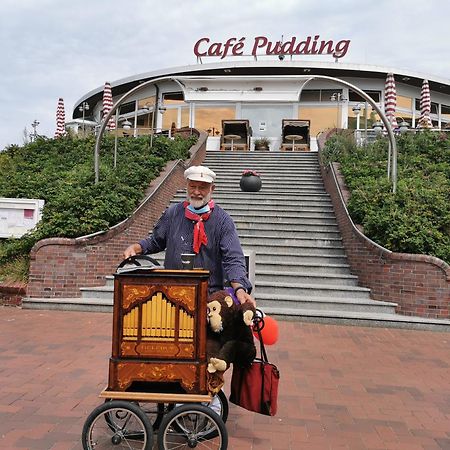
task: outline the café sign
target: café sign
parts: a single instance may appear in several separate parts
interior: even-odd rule
[[[219,57],[222,59],[228,56],[239,56],[250,55],[254,56],[263,55],[287,56],[292,55],[330,55],[336,58],[341,58],[346,55],[350,44],[350,40],[340,40],[336,42],[332,40],[321,40],[319,35],[309,36],[302,40],[294,36],[290,39],[286,41],[270,41],[266,36],[258,36],[254,38],[252,42],[248,42],[246,37],[237,38],[233,36],[224,42],[211,42],[211,38],[205,37],[198,40],[194,46],[194,53],[198,58],[205,57]]]

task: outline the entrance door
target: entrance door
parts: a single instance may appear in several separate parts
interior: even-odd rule
[[[266,137],[271,139],[271,150],[277,150],[280,148],[282,127],[282,119],[288,119],[297,118],[297,114],[293,115],[293,111],[294,109],[292,104],[278,105],[268,104],[264,105],[260,104],[241,104],[241,119],[249,119],[252,130],[252,141],[260,137]]]

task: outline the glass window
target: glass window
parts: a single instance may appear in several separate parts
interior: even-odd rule
[[[319,92],[321,92],[321,97],[320,101],[323,102],[330,102],[333,95],[334,94],[341,94],[342,96],[343,92],[342,89],[323,89]]]
[[[168,105],[179,104],[184,104],[184,97],[182,92],[173,92],[171,93],[164,93],[163,96],[163,100],[164,104],[170,104]]]
[[[450,106],[442,104],[441,105],[441,111],[442,115],[449,116],[450,114]]]
[[[368,95],[371,98],[377,103],[380,103],[381,95],[381,91],[369,90],[364,91],[364,93]],[[363,98],[357,93],[350,90],[349,95],[349,100],[353,102],[365,102],[365,99]]]
[[[450,123],[450,106],[441,104],[441,118],[443,123],[442,126],[444,126]]]
[[[222,132],[222,120],[228,120],[236,118],[235,107],[205,107],[196,105],[195,110],[195,128],[201,130],[205,131],[209,129],[214,131],[216,135],[216,131]]]
[[[155,96],[151,96],[142,99],[138,101],[138,107],[139,109],[148,108],[153,108],[155,104],[156,98],[155,100]]]
[[[134,102],[123,103],[125,104],[120,105],[120,115],[127,114],[135,111],[136,105],[137,104],[133,101]]]
[[[397,95],[396,101],[397,103],[397,107],[400,108],[404,108],[408,110],[412,110],[412,101],[413,99],[409,97],[405,97],[403,96]]]
[[[337,119],[337,107],[308,107],[300,106],[298,112],[299,119],[306,120],[310,120],[310,136],[312,137],[316,136],[319,132],[324,130],[330,128],[336,127]]]
[[[301,94],[300,101],[303,102],[319,102],[320,100],[320,90],[303,90]]]
[[[431,103],[431,114],[438,114],[438,103],[432,102]],[[416,111],[420,111],[420,98],[416,98],[415,101],[415,107]]]
[[[34,217],[34,210],[32,209],[24,209],[24,219],[33,219]]]
[[[167,108],[162,117],[162,128],[165,129],[171,129],[173,122],[175,125],[175,127],[177,127],[178,117],[178,108]]]
[[[189,127],[189,108],[187,107],[183,107],[185,108],[181,108],[181,127]]]

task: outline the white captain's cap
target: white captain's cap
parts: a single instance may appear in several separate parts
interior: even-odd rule
[[[206,166],[192,166],[186,169],[184,173],[184,177],[189,180],[195,181],[199,181],[209,183],[214,183],[216,178],[216,174]]]

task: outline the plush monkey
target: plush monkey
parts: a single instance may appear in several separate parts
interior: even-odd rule
[[[255,313],[255,308],[250,304],[235,304],[232,298],[227,291],[222,290],[214,293],[209,297],[207,307],[208,329],[207,338],[207,353],[209,358],[209,363],[207,369],[209,373],[214,373],[217,371],[225,371],[231,363],[243,367],[250,366],[256,355],[256,349],[254,343],[251,327]]]

